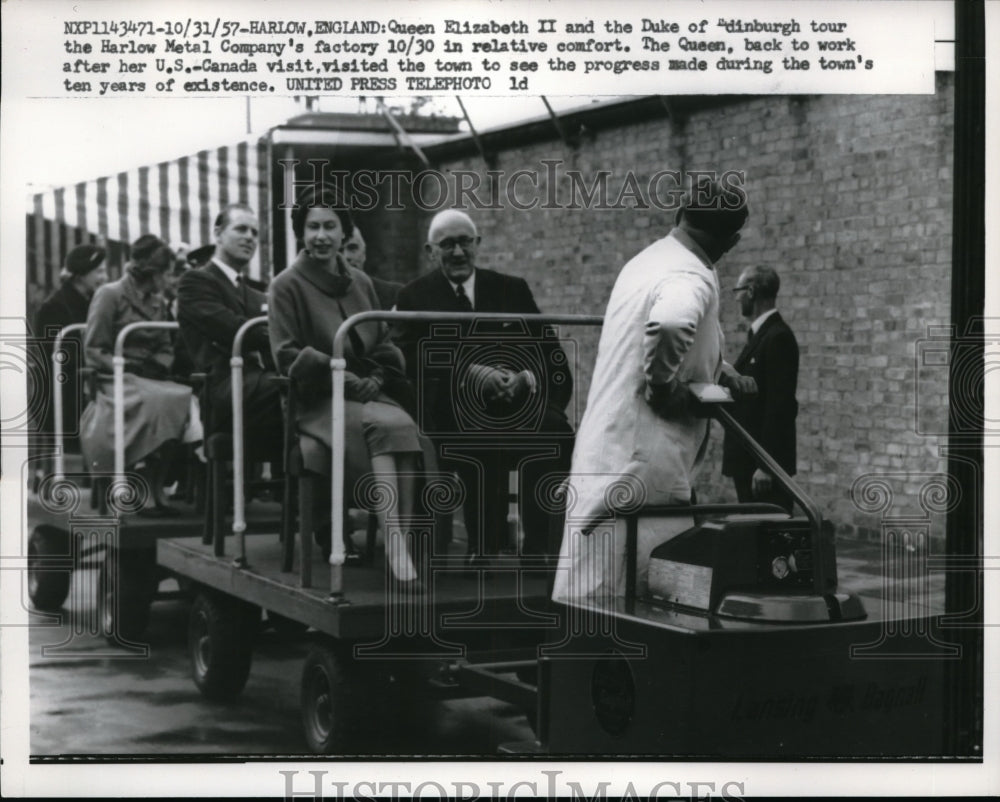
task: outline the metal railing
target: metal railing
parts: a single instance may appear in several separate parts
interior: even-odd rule
[[[733,432],[757,460],[759,464],[767,470],[801,507],[810,523],[812,555],[813,585],[816,594],[821,596],[826,595],[827,573],[822,546],[823,533],[822,526],[822,514],[818,506],[777,462],[722,405],[716,404],[713,409],[713,413],[725,428]]]
[[[114,423],[114,487],[124,487],[125,462],[124,431],[124,387],[125,359],[123,352],[126,339],[131,332],[142,329],[178,330],[178,323],[171,321],[139,321],[125,325],[118,334],[115,341],[112,363],[113,367],[113,401]]]
[[[253,327],[267,323],[267,316],[259,316],[248,320],[240,326],[234,337],[230,362],[231,372],[232,425],[233,447],[233,515],[232,532],[237,537],[239,549],[237,564],[246,566],[246,549],[245,534],[246,530],[244,481],[245,477],[244,453],[245,454],[243,431],[244,427],[243,402],[243,367],[242,346],[245,335]],[[289,511],[284,509],[283,514],[288,515]]]
[[[76,331],[82,331],[86,329],[86,323],[75,323],[63,327],[55,337],[52,355],[53,370],[52,395],[54,414],[54,433],[56,449],[55,460],[55,482],[60,482],[64,479],[65,465],[63,419],[63,383],[62,379],[64,359],[63,358],[62,343],[66,336]]]
[[[430,312],[369,311],[356,314],[341,323],[334,336],[331,366],[333,380],[332,405],[332,426],[331,507],[332,521],[331,550],[329,559],[330,571],[330,601],[343,600],[343,566],[345,561],[344,538],[344,493],[343,472],[345,453],[345,414],[344,377],[346,362],[344,355],[345,341],[351,328],[367,321],[428,322],[438,323],[484,321],[537,323],[551,325],[558,324],[599,326],[603,324],[603,316],[459,312],[460,313]]]

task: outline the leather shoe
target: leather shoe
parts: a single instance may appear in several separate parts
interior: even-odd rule
[[[354,543],[350,535],[345,533],[344,539],[345,555],[345,566],[361,566],[364,562],[364,555]]]

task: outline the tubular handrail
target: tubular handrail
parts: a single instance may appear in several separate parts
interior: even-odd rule
[[[243,411],[243,364],[242,349],[244,336],[252,327],[267,324],[268,316],[258,316],[248,320],[241,325],[234,336],[230,364],[232,372],[231,379],[233,450],[233,517],[232,532],[238,539],[240,552],[236,562],[246,565],[246,554],[245,533],[246,529],[244,483],[244,443],[243,432],[244,428]]]
[[[329,559],[330,571],[330,597],[332,601],[343,601],[343,568],[345,557],[343,538],[344,506],[343,470],[345,454],[345,422],[344,373],[346,369],[344,354],[345,343],[349,330],[360,323],[372,321],[425,322],[520,321],[527,323],[593,325],[603,325],[603,316],[565,314],[561,315],[463,312],[409,312],[372,310],[353,315],[341,323],[334,336],[331,363],[333,377],[332,408],[332,424],[331,509],[332,519],[331,550]]]
[[[112,361],[113,367],[114,451],[114,484],[119,487],[123,486],[125,469],[124,440],[124,375],[125,359],[123,352],[125,342],[129,334],[139,329],[177,330],[179,326],[175,321],[138,321],[125,325],[118,334],[115,341]]]
[[[713,407],[713,413],[725,427],[736,434],[762,467],[766,469],[803,509],[811,526],[811,544],[813,555],[813,586],[817,595],[826,595],[826,568],[822,555],[822,514],[818,506],[781,467],[773,457],[768,453],[722,405],[716,403]]]
[[[56,450],[55,459],[55,481],[59,482],[63,481],[65,468],[63,418],[63,388],[60,380],[63,374],[63,362],[60,358],[63,353],[61,349],[62,343],[66,336],[76,331],[86,330],[86,323],[74,323],[63,327],[57,334],[54,341],[52,355],[53,370],[52,395],[54,414],[54,433]]]

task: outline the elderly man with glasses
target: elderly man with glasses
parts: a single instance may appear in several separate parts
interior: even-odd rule
[[[552,331],[522,322],[479,321],[475,322],[416,324],[399,327],[397,340],[406,357],[408,371],[420,395],[418,425],[436,443],[442,467],[457,473],[465,490],[463,509],[468,538],[468,555],[471,566],[489,566],[495,556],[516,545],[508,534],[508,482],[511,469],[518,472],[518,500],[524,535],[522,562],[542,567],[555,552],[561,532],[561,513],[546,488],[555,489],[568,468],[574,437],[564,411],[572,393],[572,379],[566,355]],[[464,212],[446,209],[435,216],[429,227],[425,250],[432,269],[400,290],[395,308],[400,311],[471,312],[537,314],[539,309],[526,280],[477,266],[481,240],[473,220]],[[448,531],[436,537],[439,549],[451,539]]]
[[[796,473],[796,420],[798,405],[795,397],[799,363],[799,350],[795,335],[776,308],[776,298],[781,283],[776,271],[767,266],[755,266],[743,271],[733,289],[743,317],[750,322],[746,343],[733,366],[744,379],[752,379],[757,391],[754,395],[741,398],[734,409],[735,417],[789,475]],[[733,478],[739,502],[760,501],[775,503],[791,511],[792,499],[772,478],[770,474],[758,467],[753,457],[737,439],[727,432],[723,452],[723,475]]]

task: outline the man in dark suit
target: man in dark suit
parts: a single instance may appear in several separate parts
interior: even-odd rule
[[[476,321],[469,323],[408,324],[398,327],[397,337],[419,396],[418,426],[435,441],[442,467],[457,472],[465,488],[464,515],[469,538],[469,556],[474,565],[514,545],[507,535],[508,471],[517,469],[519,506],[524,532],[523,555],[552,555],[558,550],[562,515],[550,492],[559,484],[553,477],[567,474],[574,438],[564,411],[572,392],[572,378],[565,353],[553,332],[515,322]],[[463,212],[448,209],[435,216],[430,225],[425,249],[433,270],[401,288],[395,309],[405,311],[539,313],[530,288],[523,279],[476,267],[480,239],[473,221]]]
[[[393,309],[399,290],[403,285],[399,282],[383,279],[365,270],[366,254],[366,244],[359,228],[356,224],[351,235],[341,246],[341,254],[348,266],[366,273],[374,286],[379,301],[380,309],[387,310]]]
[[[177,316],[181,332],[196,370],[207,374],[202,403],[207,434],[231,431],[231,376],[230,361],[235,333],[248,320],[266,314],[265,285],[247,278],[245,271],[258,246],[258,220],[253,210],[244,204],[233,204],[224,208],[215,221],[216,252],[207,264],[185,272],[177,287]],[[252,327],[244,337],[244,422],[247,442],[252,442],[265,453],[280,454],[283,429],[279,387],[270,379],[275,376],[267,329],[266,324]]]
[[[799,360],[799,351],[796,338],[775,307],[780,282],[777,273],[769,266],[750,267],[741,274],[733,291],[739,300],[742,315],[750,321],[749,339],[733,366],[737,372],[754,380],[758,393],[741,397],[735,408],[735,417],[790,476],[796,473],[796,443],[795,420],[799,406],[795,398]],[[751,454],[728,431],[724,440],[723,475],[733,478],[739,502],[758,501],[776,503],[791,511],[793,499],[773,481],[770,474],[758,467]]]

